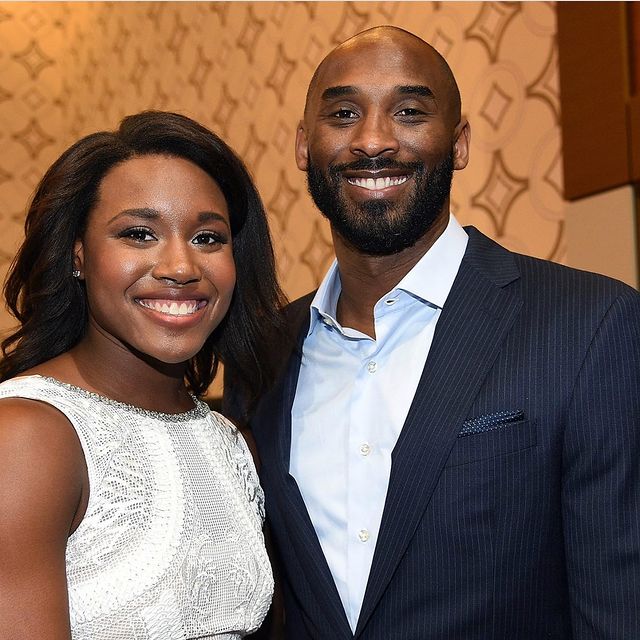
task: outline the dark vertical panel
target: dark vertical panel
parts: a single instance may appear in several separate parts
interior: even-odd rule
[[[627,127],[628,68],[626,3],[622,2],[557,2],[559,57],[565,198],[573,199],[607,190],[630,182],[629,159],[629,134]]]
[[[640,3],[631,2],[627,4],[627,14],[629,37],[630,97],[628,108],[628,123],[630,134],[630,154],[631,176],[633,181],[640,183]],[[640,241],[638,247],[640,248]]]
[[[630,92],[632,96],[640,96],[640,3],[630,1],[627,5],[627,15],[629,31],[630,88]]]

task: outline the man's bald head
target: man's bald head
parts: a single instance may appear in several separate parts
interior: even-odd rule
[[[409,32],[393,27],[377,27],[358,34],[334,49],[319,65],[309,88],[304,119],[299,124],[296,136],[296,161],[298,168],[307,172],[309,190],[317,206],[329,220],[337,243],[367,255],[387,255],[411,249],[418,254],[443,231],[449,218],[449,200],[453,171],[463,169],[468,162],[469,124],[461,115],[460,96],[455,80],[445,60],[428,44]]]
[[[357,34],[334,48],[321,62],[315,71],[309,85],[305,103],[305,118],[308,112],[310,103],[320,84],[324,85],[330,84],[331,80],[325,76],[331,76],[333,65],[340,65],[341,58],[346,55],[350,57],[363,55],[365,51],[382,44],[390,44],[405,49],[410,49],[414,55],[422,57],[425,65],[429,66],[438,77],[446,93],[447,107],[452,122],[456,123],[460,121],[461,115],[461,99],[458,85],[448,64],[442,55],[429,44],[417,36],[405,30],[394,26],[386,25],[371,28]]]

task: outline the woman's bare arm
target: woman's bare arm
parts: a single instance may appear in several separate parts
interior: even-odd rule
[[[70,632],[65,563],[65,552],[68,536],[77,525],[88,488],[85,462],[81,447],[73,428],[62,414],[50,406],[36,401],[20,399],[2,399],[0,404],[0,638],[23,640],[45,637],[49,640],[69,640]]]

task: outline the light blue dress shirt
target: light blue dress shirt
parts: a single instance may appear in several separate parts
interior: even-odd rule
[[[391,469],[391,455],[405,420],[429,352],[437,322],[461,263],[469,237],[452,215],[447,228],[429,250],[395,288],[377,302],[374,308],[375,339],[355,330],[340,326],[335,316],[341,286],[337,262],[332,265],[312,301],[310,327],[304,342],[302,361],[292,413],[290,473],[296,479],[346,612],[351,628],[355,630],[366,587],[379,530]]]

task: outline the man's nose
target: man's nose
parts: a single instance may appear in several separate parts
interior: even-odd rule
[[[384,155],[392,155],[398,152],[399,148],[399,144],[391,117],[381,111],[377,111],[363,115],[360,121],[355,128],[355,134],[350,145],[350,150],[352,154],[360,156],[373,157]]]
[[[158,247],[156,262],[152,270],[153,277],[159,280],[165,280],[180,284],[185,284],[199,281],[202,276],[197,254],[197,249],[189,242],[182,240],[171,240]]]

